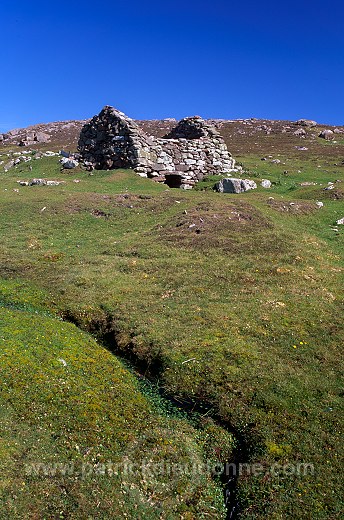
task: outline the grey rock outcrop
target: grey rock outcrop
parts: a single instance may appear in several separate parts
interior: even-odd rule
[[[19,146],[26,146],[31,145],[37,143],[46,143],[50,141],[50,135],[46,133],[37,131],[38,132],[28,132],[21,138],[19,142]]]
[[[311,128],[317,126],[317,122],[312,120],[302,119],[300,119],[295,123],[301,126],[305,126]]]
[[[198,116],[182,119],[164,138],[158,138],[147,135],[134,121],[121,112],[107,105],[100,113],[84,126],[80,134],[78,148],[84,163],[90,168],[101,169],[132,168],[140,176],[152,178],[157,181],[164,182],[171,187],[192,187],[206,175],[213,175],[236,171],[235,162],[228,150],[223,139],[215,127]]]

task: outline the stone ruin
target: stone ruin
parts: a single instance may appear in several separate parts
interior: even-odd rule
[[[82,159],[87,167],[91,169],[103,169],[130,168],[143,177],[148,177],[160,182],[164,182],[170,187],[191,188],[206,175],[216,175],[239,170],[235,166],[235,161],[227,149],[223,139],[217,130],[210,124],[198,116],[190,117],[182,119],[171,132],[162,138],[158,138],[148,135],[139,127],[137,123],[121,112],[110,106],[105,106],[100,113],[92,118],[81,130],[78,147]]]

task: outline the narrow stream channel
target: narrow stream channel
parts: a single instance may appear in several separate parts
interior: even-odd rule
[[[181,410],[183,414],[183,418],[187,420],[196,428],[200,418],[206,415],[212,418],[214,422],[232,434],[236,440],[236,448],[230,461],[222,461],[223,471],[221,478],[223,489],[224,501],[227,512],[226,516],[226,520],[236,520],[240,518],[240,510],[237,495],[238,476],[235,472],[231,475],[231,468],[238,468],[239,463],[244,464],[247,458],[247,453],[246,444],[237,431],[226,424],[217,416],[212,411],[212,407],[205,402],[182,401],[167,393],[163,387],[159,385],[159,374],[161,368],[159,362],[152,363],[148,366],[142,360],[138,360],[129,350],[124,356],[124,352],[117,347],[116,336],[115,332],[107,327],[104,328],[104,324],[97,322],[91,322],[86,331],[95,337],[96,341],[118,358],[129,371],[135,376],[143,393],[157,398],[161,403],[164,409],[168,410],[171,415],[180,416]],[[67,312],[63,314],[63,319],[75,325],[82,330],[86,329],[72,313]]]

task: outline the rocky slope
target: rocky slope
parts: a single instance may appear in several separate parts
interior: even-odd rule
[[[335,127],[305,120],[293,121],[277,121],[253,119],[232,120],[214,119],[208,120],[219,130],[225,141],[230,152],[236,157],[251,154],[271,155],[274,157],[278,154],[286,154],[291,157],[299,157],[304,159],[308,156],[316,156],[338,158],[339,162],[343,161],[341,144],[344,139],[344,126]],[[57,151],[62,148],[72,151],[76,151],[79,135],[82,128],[88,120],[56,122],[38,124],[25,128],[12,130],[4,134],[0,134],[0,149],[5,152],[11,149],[15,152],[22,150],[50,150]],[[154,120],[136,121],[145,132],[156,137],[161,137],[169,132],[176,124],[176,119],[165,119],[163,120]],[[324,131],[327,139],[318,137]],[[333,133],[325,132],[329,130]]]

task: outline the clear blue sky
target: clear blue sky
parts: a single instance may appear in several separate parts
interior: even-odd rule
[[[277,119],[311,118],[329,124],[344,124],[344,2],[337,0],[261,0],[257,1],[193,0],[91,0],[80,1],[70,0],[0,0],[1,34],[0,61],[0,131],[41,122],[92,117],[106,104],[113,105],[134,118],[141,119],[176,117],[198,114],[207,117],[232,119],[251,117]]]

